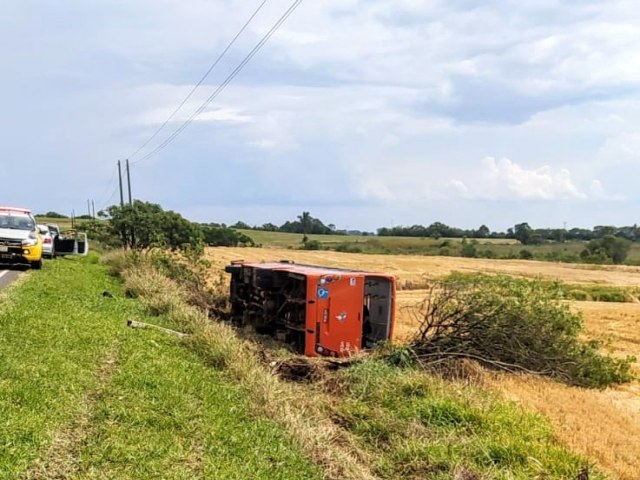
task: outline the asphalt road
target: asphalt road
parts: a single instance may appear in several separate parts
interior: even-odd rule
[[[0,290],[1,290],[10,283],[15,280],[19,276],[21,272],[18,270],[14,270],[0,269]]]

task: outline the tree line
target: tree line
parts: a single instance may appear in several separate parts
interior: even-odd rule
[[[212,223],[195,223],[186,219],[179,214],[170,210],[164,210],[160,205],[136,200],[130,205],[112,206],[103,211],[98,212],[99,220],[94,220],[84,223],[83,227],[92,238],[110,246],[122,246],[126,248],[143,249],[158,247],[168,248],[173,250],[184,249],[199,251],[206,245],[211,246],[254,246],[254,242],[249,236],[220,224]]]
[[[557,242],[576,240],[588,241],[609,236],[620,237],[632,241],[640,241],[640,229],[638,225],[618,227],[614,226],[596,226],[591,229],[581,228],[562,229],[558,228],[539,228],[535,229],[525,222],[516,225],[512,228],[508,228],[505,232],[491,231],[486,225],[482,225],[477,229],[463,229],[449,226],[440,222],[435,222],[427,226],[420,225],[388,227],[382,227],[377,230],[378,236],[420,237],[441,238],[478,238],[515,239],[526,245],[533,245],[542,243],[546,241]]]
[[[636,225],[619,227],[615,226],[595,226],[591,229],[574,227],[569,229],[561,228],[533,228],[526,222],[520,223],[502,232],[492,230],[484,224],[475,229],[466,229],[450,226],[440,222],[435,222],[427,226],[418,224],[410,226],[381,227],[377,229],[376,234],[381,237],[393,236],[402,237],[435,238],[502,239],[515,239],[526,245],[534,245],[547,242],[582,241],[589,241],[610,236],[618,237],[633,241],[640,241],[640,227]],[[229,227],[235,229],[307,234],[330,235],[375,235],[367,232],[338,229],[333,223],[325,224],[322,220],[313,217],[307,212],[303,212],[297,219],[286,222],[279,226],[273,223],[252,226],[240,220]]]
[[[270,222],[257,226],[252,226],[242,221],[239,221],[229,227],[236,229],[266,231],[273,232],[296,233],[304,235],[312,234],[321,235],[335,234],[340,235],[346,235],[349,233],[345,230],[338,230],[334,224],[325,225],[320,219],[312,217],[309,212],[305,211],[295,219],[286,222],[279,226]]]
[[[112,206],[98,213],[99,219],[86,221],[83,226],[92,238],[110,246],[123,246],[127,248],[144,249],[158,247],[173,249],[189,249],[193,251],[203,251],[204,246],[255,246],[253,239],[238,229],[247,229],[248,225],[239,222],[229,227],[224,224],[191,222],[175,212],[163,209],[160,205],[136,200],[132,205]],[[496,234],[483,225],[476,230],[453,229],[439,222],[426,227],[395,227],[378,233],[381,237],[386,235],[432,237],[462,237],[459,255],[473,257],[492,253],[478,250],[478,238],[514,238],[524,245],[534,245],[547,241],[561,241],[577,238],[584,240],[590,239],[577,257],[572,260],[590,263],[623,263],[630,251],[631,241],[638,238],[638,227],[597,227],[578,237],[564,236],[547,236],[544,229],[533,229],[526,223],[519,224],[505,234]],[[302,234],[302,248],[312,249],[322,247],[316,240],[309,240],[307,234],[337,233],[332,225],[325,225],[322,221],[311,216],[309,212],[302,212],[296,220],[285,222],[278,230],[270,227],[269,231],[283,231]],[[532,258],[533,254],[527,250],[521,250],[520,258]],[[446,255],[450,247],[443,244],[438,254]],[[258,226],[249,229],[258,230]]]

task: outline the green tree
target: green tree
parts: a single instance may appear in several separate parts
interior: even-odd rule
[[[242,221],[239,221],[235,223],[237,224],[232,225],[231,228],[241,229],[248,230],[252,229],[252,227],[246,223]]]
[[[585,251],[581,254],[581,258],[586,261],[590,261],[594,263],[601,263],[596,260],[604,258],[609,260],[615,264],[622,264],[627,257],[631,246],[631,241],[624,238],[616,237],[612,235],[606,235],[604,237],[590,241]]]
[[[155,246],[169,248],[173,250],[188,248],[202,250],[203,233],[199,226],[185,219],[178,213],[164,210],[157,204],[136,200],[132,205],[112,206],[108,208],[109,222],[113,233],[120,236],[123,246],[131,248],[143,249]]]
[[[533,237],[533,231],[529,224],[525,222],[515,225],[514,230],[514,238],[521,242],[524,246],[530,244]]]
[[[461,243],[461,253],[462,257],[474,258],[477,257],[477,241],[473,239],[470,243],[465,236]]]
[[[272,223],[264,223],[260,228],[261,230],[266,231],[274,232],[278,231],[278,226]]]
[[[234,247],[239,245],[248,246],[255,246],[253,239],[241,232],[228,228],[211,225],[201,225],[205,243],[210,246],[232,246]]]
[[[39,216],[43,216],[51,218],[70,218],[67,216],[54,211],[50,211],[42,215],[37,215]]]
[[[489,228],[485,225],[483,223],[478,229],[476,233],[477,237],[480,238],[487,238],[490,236],[491,232]]]
[[[301,224],[303,236],[303,243],[305,243],[309,240],[307,234],[310,232],[312,223],[312,218],[309,212],[302,211],[302,215],[298,215],[298,220]]]

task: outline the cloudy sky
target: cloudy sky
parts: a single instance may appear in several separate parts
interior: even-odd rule
[[[305,0],[259,54],[181,135],[154,156],[139,160],[169,135],[202,104],[293,1],[269,0],[231,51],[163,131],[138,154],[131,156],[171,114],[262,0],[7,0],[0,2],[0,99],[0,204],[21,204],[38,211],[85,212],[87,198],[95,199],[97,209],[116,201],[115,161],[131,157],[134,196],[175,210],[193,220],[279,224],[305,210],[341,228],[374,229],[379,226],[442,223],[471,228],[484,224],[497,231],[527,220],[533,227],[592,226],[600,224],[634,224],[640,220],[640,16],[637,0],[458,0]]]

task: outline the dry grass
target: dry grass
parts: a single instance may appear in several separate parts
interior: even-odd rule
[[[220,247],[207,249],[208,259],[221,269],[232,260],[242,259],[248,261],[270,261],[284,259],[292,260],[299,263],[307,263],[392,273],[396,275],[401,289],[406,282],[418,283],[425,278],[434,278],[454,272],[479,272],[489,274],[502,274],[528,278],[537,277],[579,284],[596,284],[626,286],[638,286],[640,282],[640,267],[624,266],[602,266],[518,260],[501,260],[432,256],[349,254],[332,251],[309,251],[269,248],[233,248]]]
[[[601,391],[587,390],[571,387],[567,387],[547,379],[512,375],[485,373],[485,384],[502,392],[506,397],[516,401],[546,416],[552,423],[556,436],[574,450],[597,462],[600,467],[612,474],[613,478],[628,480],[637,480],[639,473],[640,443],[640,387],[636,384]]]
[[[523,376],[486,374],[486,384],[514,400],[548,417],[552,423],[557,436],[578,453],[586,455],[595,461],[616,479],[640,479],[640,385],[637,380],[631,384],[599,391],[569,387],[540,378]],[[594,266],[528,261],[475,259],[397,255],[376,255],[350,254],[328,251],[301,251],[284,249],[217,248],[208,250],[208,257],[218,269],[213,273],[217,278],[221,269],[232,260],[239,259],[258,261],[289,259],[299,262],[386,272],[397,275],[401,287],[406,282],[415,282],[448,274],[454,271],[510,275],[520,277],[538,277],[578,284],[595,284],[640,287],[640,268],[625,266]],[[610,342],[614,355],[634,355],[640,358],[640,304],[625,303],[576,302],[572,306],[584,314],[586,336]],[[419,324],[413,308],[424,298],[426,292],[419,290],[400,290],[397,297],[398,310],[395,337],[401,340],[410,336]],[[640,374],[640,369],[637,364],[633,367]]]

